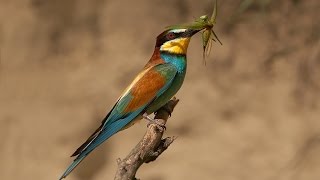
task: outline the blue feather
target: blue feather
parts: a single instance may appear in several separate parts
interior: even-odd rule
[[[64,178],[69,174],[70,174],[75,167],[91,152],[98,146],[113,135],[119,131],[129,123],[140,114],[140,113],[145,107],[145,106],[132,113],[128,116],[122,119],[121,119],[114,121],[104,128],[94,140],[87,146],[85,150],[81,152],[69,166],[67,169],[59,179],[60,180]]]

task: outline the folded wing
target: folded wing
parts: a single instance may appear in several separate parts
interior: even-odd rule
[[[177,73],[177,69],[173,65],[164,63],[166,64],[159,64],[145,69],[140,73],[138,75],[128,87],[120,97],[112,109],[104,119],[101,124],[99,128],[88,138],[86,142],[79,147],[71,156],[77,156],[61,177],[60,179],[62,179],[68,175],[86,156],[98,146],[110,137],[122,129],[128,124],[132,121],[144,111],[152,101],[161,95],[169,88]]]

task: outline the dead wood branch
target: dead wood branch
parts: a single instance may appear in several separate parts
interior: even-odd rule
[[[118,164],[118,168],[114,180],[135,180],[136,173],[140,166],[144,163],[148,163],[157,159],[157,157],[161,155],[169,146],[175,139],[175,137],[167,137],[163,139],[162,138],[165,128],[164,128],[168,118],[172,112],[179,100],[175,98],[170,100],[167,104],[158,110],[155,117],[159,125],[153,123],[148,125],[147,131],[144,136],[136,146],[127,156],[124,160],[119,159],[117,160]]]

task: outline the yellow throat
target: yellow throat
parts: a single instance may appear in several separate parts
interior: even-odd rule
[[[188,37],[183,37],[175,39],[165,42],[160,48],[161,51],[166,51],[170,53],[177,54],[185,54],[187,53],[187,49],[190,41],[190,38]]]

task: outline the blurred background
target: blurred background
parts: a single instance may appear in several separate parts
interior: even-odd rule
[[[316,0],[303,1],[299,0],[219,0],[218,24],[213,28],[224,45],[214,43],[205,67],[202,61],[202,44],[200,34],[194,37],[189,47],[188,56],[188,70],[185,82],[177,97],[181,100],[167,124],[166,136],[178,136],[178,138],[157,161],[141,167],[136,176],[142,179],[161,180],[171,179],[236,180],[318,180],[320,176],[320,54],[320,2]],[[154,0],[120,1],[112,0],[57,0],[53,1],[39,0],[0,0],[0,133],[1,137],[0,154],[0,169],[1,179],[12,180],[57,179],[73,159],[68,156],[99,126],[102,119],[111,108],[122,91],[150,58],[155,42],[155,38],[168,25],[191,21],[204,14],[212,14],[212,0]],[[146,122],[141,122],[133,127],[116,135],[93,152],[67,179],[72,180],[89,180],[113,179],[117,166],[116,159],[125,157],[143,135],[146,129]]]

